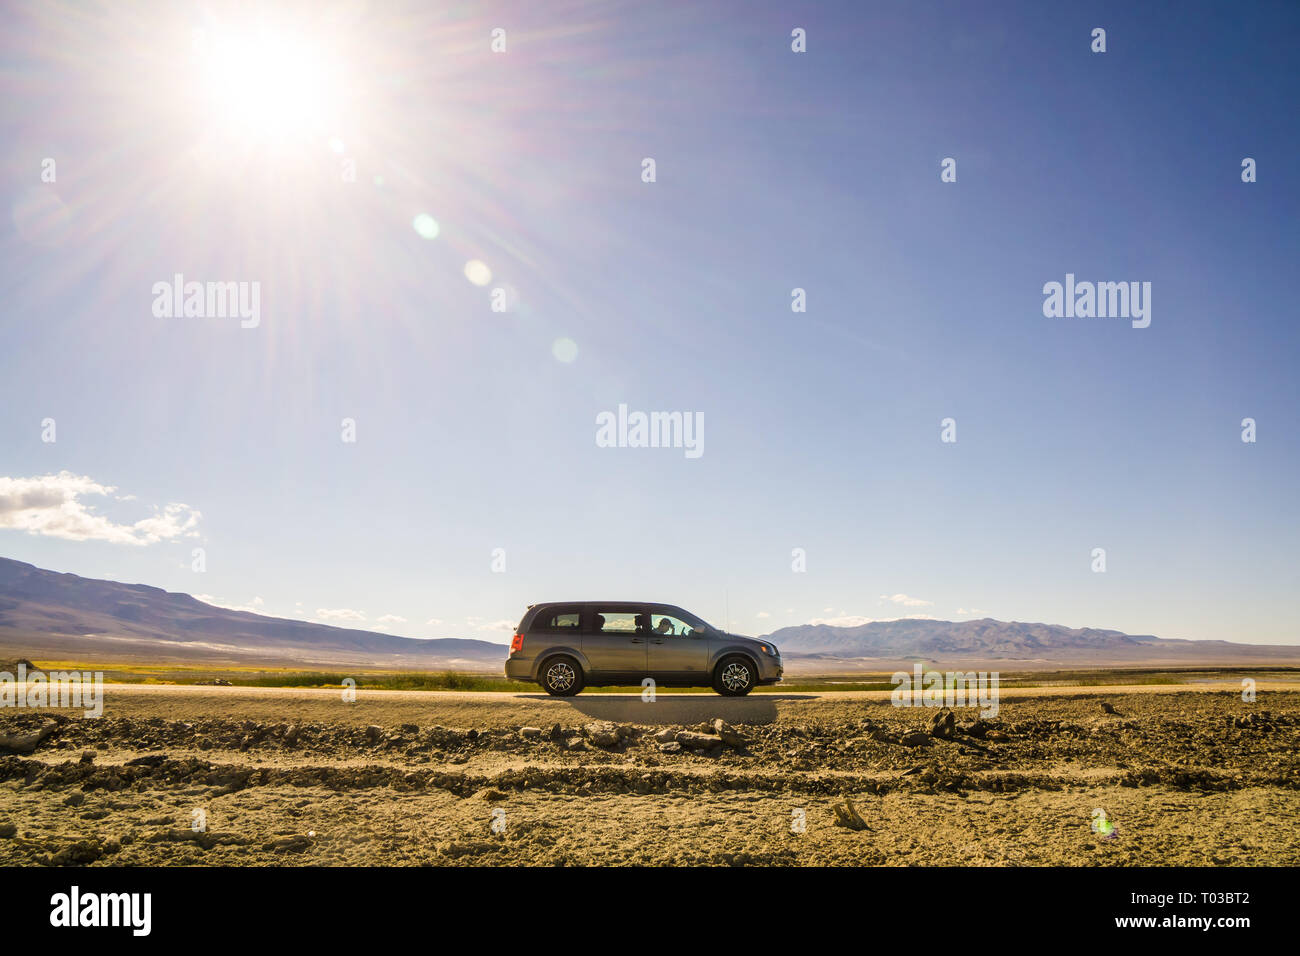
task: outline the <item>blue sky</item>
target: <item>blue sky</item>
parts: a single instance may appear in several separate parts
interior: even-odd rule
[[[634,4],[385,4],[367,12],[328,3],[273,6],[272,27],[312,53],[317,103],[254,96],[285,110],[254,131],[230,120],[230,74],[199,80],[194,35],[251,36],[245,7],[127,3],[77,15],[73,4],[17,3],[5,14],[3,137],[7,219],[0,231],[0,554],[47,567],[209,596],[218,603],[417,636],[504,639],[529,602],[602,597],[671,601],[747,634],[814,620],[989,616],[1180,637],[1294,644],[1298,577],[1296,321],[1298,86],[1294,64],[1300,9],[1291,4],[710,3],[675,12]],[[1151,282],[1151,323],[1043,316],[1043,285],[1070,274],[1081,280]],[[260,283],[261,319],[155,317],[152,287],[179,272],[188,280]],[[702,414],[705,450],[597,447],[595,416],[618,408]],[[468,260],[490,267],[486,286],[466,280]],[[436,239],[411,228],[420,213],[438,221]],[[807,30],[807,53],[790,51],[792,28]],[[1258,182],[1241,182],[1242,158],[1257,160]],[[1090,52],[1092,28],[1106,29],[1107,52]],[[944,158],[957,160],[957,182],[939,181]],[[956,420],[957,442],[939,441],[943,418]],[[806,289],[807,312],[791,312],[793,288]],[[1240,440],[1245,417],[1257,420],[1257,442]],[[56,182],[41,182],[43,159],[56,159]],[[571,362],[555,357],[560,339],[577,345]],[[643,158],[656,159],[656,182],[642,182]],[[506,29],[506,53],[489,48],[496,27]],[[356,442],[341,441],[342,419],[356,421]],[[1093,548],[1106,549],[1106,573],[1093,572]]]

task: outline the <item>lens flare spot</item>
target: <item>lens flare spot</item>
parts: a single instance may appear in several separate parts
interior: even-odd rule
[[[480,260],[475,259],[467,262],[464,267],[464,272],[467,279],[476,286],[485,286],[491,281],[492,275],[490,268]]]
[[[415,216],[412,223],[415,232],[423,238],[431,240],[436,238],[439,234],[440,228],[436,220],[430,215],[426,213],[420,213]]]
[[[563,363],[571,363],[576,360],[578,353],[578,345],[571,339],[563,337],[556,340],[552,346],[552,354],[559,361]]]

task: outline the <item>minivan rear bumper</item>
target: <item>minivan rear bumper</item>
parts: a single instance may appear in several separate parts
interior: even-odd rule
[[[520,681],[536,681],[533,671],[535,661],[530,658],[511,657],[507,660],[505,666],[505,676],[510,679]]]

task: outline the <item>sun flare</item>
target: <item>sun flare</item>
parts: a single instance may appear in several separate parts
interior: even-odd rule
[[[281,143],[328,137],[332,132],[333,113],[338,102],[337,64],[323,46],[289,31],[260,28],[253,30],[196,30],[194,44],[199,91],[213,126],[226,135],[257,143]]]

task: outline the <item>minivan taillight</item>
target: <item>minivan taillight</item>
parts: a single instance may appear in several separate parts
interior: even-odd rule
[[[522,632],[514,635],[510,648],[510,654],[512,655],[520,650],[521,650],[524,636]]]

